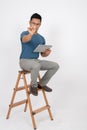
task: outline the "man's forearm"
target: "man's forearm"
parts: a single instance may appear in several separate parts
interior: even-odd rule
[[[32,36],[33,35],[29,33],[28,35],[23,36],[22,41],[24,43],[25,43],[31,40]]]

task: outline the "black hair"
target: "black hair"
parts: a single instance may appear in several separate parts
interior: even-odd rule
[[[42,20],[42,18],[40,14],[36,13],[35,13],[31,16],[30,21],[34,18],[40,19],[41,22]]]

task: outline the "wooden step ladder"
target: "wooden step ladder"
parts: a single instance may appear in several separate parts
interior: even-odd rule
[[[32,119],[33,127],[34,129],[38,128],[36,126],[34,115],[45,110],[48,110],[49,115],[51,120],[53,120],[52,114],[50,108],[50,106],[47,99],[45,91],[42,89],[38,89],[38,91],[42,91],[43,97],[45,101],[45,103],[46,105],[39,108],[35,110],[33,110],[30,96],[31,95],[29,89],[31,82],[30,83],[29,85],[28,85],[26,77],[26,74],[30,74],[30,71],[26,71],[22,70],[20,71],[18,71],[18,76],[15,87],[13,93],[9,107],[6,118],[7,120],[9,118],[11,111],[11,109],[15,107],[20,105],[25,104],[24,112],[26,112],[27,108],[27,106],[29,106],[31,118]],[[25,90],[26,94],[26,99],[16,102],[14,102],[15,96],[16,98],[16,94],[18,91],[22,91],[20,90]],[[21,78],[22,79],[24,83],[24,86],[19,86],[19,82]],[[40,75],[38,75],[38,79],[40,80]]]

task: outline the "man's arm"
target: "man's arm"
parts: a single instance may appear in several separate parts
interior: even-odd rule
[[[25,43],[31,40],[32,36],[30,33],[28,35],[24,35],[22,38],[22,42]]]
[[[43,57],[47,57],[51,52],[51,50],[49,49],[47,49],[43,52],[41,52],[41,56]]]
[[[22,38],[22,42],[25,43],[31,40],[31,39],[33,35],[33,33],[34,35],[36,30],[33,28],[28,28],[29,35],[28,33],[28,35],[24,35]]]

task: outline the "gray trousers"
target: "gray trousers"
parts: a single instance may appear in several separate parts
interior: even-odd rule
[[[24,70],[30,71],[29,70],[31,71],[31,77],[32,85],[33,87],[37,87],[38,86],[37,82],[37,78],[40,70],[46,70],[45,74],[43,76],[40,81],[40,82],[42,86],[46,85],[54,74],[55,74],[59,67],[59,65],[55,62],[45,60],[33,59],[20,59],[20,60],[19,64],[20,62],[20,67]]]

